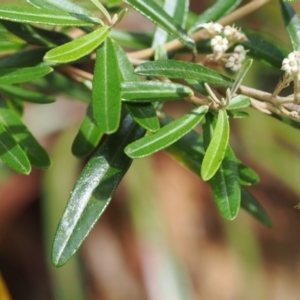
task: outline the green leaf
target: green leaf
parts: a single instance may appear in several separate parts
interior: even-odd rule
[[[90,0],[100,11],[105,17],[108,21],[110,24],[111,22],[111,18],[108,12],[104,6],[97,0]]]
[[[88,17],[84,15],[78,14],[72,14],[61,11],[54,11],[45,9],[33,8],[35,7],[17,6],[4,5],[0,4],[0,19],[23,23],[32,23],[49,25],[60,26],[85,26],[97,24],[101,24],[102,21],[96,18],[92,20]]]
[[[77,14],[85,16],[103,25],[102,21],[89,11],[81,7],[70,1],[66,0],[42,0],[44,1],[36,0],[27,0],[25,1],[37,8],[39,8],[58,11],[64,11],[73,14]]]
[[[167,82],[153,81],[134,81],[132,82],[123,82],[121,87],[122,89],[122,99],[126,101],[142,102],[147,101],[165,101],[170,100],[181,99],[185,97],[193,96],[193,91],[186,86],[180,84]]]
[[[261,32],[246,30],[245,33],[248,39],[249,40],[243,43],[245,48],[250,50],[247,55],[257,60],[266,65],[279,69],[281,68],[283,59],[288,55],[289,51],[285,47],[281,46],[279,41],[265,35],[266,34],[262,35]]]
[[[184,28],[185,26],[186,18],[189,7],[189,0],[165,0],[163,8],[166,13],[171,17],[172,17],[175,22]],[[157,46],[165,44],[167,41],[171,39],[171,35],[170,37],[168,33],[160,27],[157,27],[155,31],[153,40],[152,45],[153,48],[157,47]]]
[[[240,119],[244,118],[249,117],[249,114],[243,111],[237,111],[231,110],[227,110],[227,113],[229,118]]]
[[[36,66],[38,67],[17,68],[12,68],[0,69],[0,84],[16,84],[30,81],[44,76],[48,74],[54,70],[51,67],[47,66]]]
[[[202,13],[199,16],[197,20],[191,27],[188,32],[194,32],[198,30],[200,28],[202,24],[212,21],[216,21],[222,17],[223,17],[228,14],[236,8],[241,2],[241,0],[225,0],[227,1],[222,0],[218,0],[206,10]]]
[[[12,55],[1,58],[0,59],[0,69],[5,68],[15,68],[28,67],[32,67],[42,62],[45,54],[48,50],[47,48],[41,48],[37,49],[32,49],[28,50],[20,51]]]
[[[133,161],[124,154],[124,146],[142,136],[145,132],[127,115],[123,120],[121,125],[118,131],[107,138],[97,151],[93,155],[83,170],[73,189],[70,198],[57,230],[53,245],[52,258],[52,263],[57,267],[61,266],[67,262],[79,247],[109,203],[115,190]]]
[[[90,53],[102,43],[108,36],[111,28],[107,26],[103,26],[90,33],[70,42],[57,47],[47,52],[43,60],[47,62],[58,63],[65,63],[78,60],[80,58]]]
[[[208,106],[202,106],[196,108],[185,115],[179,118],[165,126],[153,134],[148,136],[146,136],[129,145],[125,148],[125,152],[129,157],[134,158],[138,158],[150,155],[156,152],[169,146],[178,140],[183,136],[194,128],[203,118],[208,110]]]
[[[178,39],[182,43],[189,48],[194,49],[195,47],[195,43],[193,39],[187,34],[183,28],[172,19],[157,3],[152,0],[123,0],[127,3],[140,13],[172,35]]]
[[[211,140],[207,149],[202,163],[201,172],[201,176],[204,181],[211,179],[215,174],[219,168],[223,159],[228,144],[229,134],[229,124],[227,114],[225,110],[219,110],[216,125]],[[207,129],[209,125],[209,119],[207,117],[205,122],[208,122],[208,126],[203,126],[204,136],[207,134]]]
[[[237,162],[235,156],[233,152],[229,146],[225,150],[225,154],[220,166],[214,175],[209,181],[213,194],[215,200],[217,204],[218,208],[220,212],[223,217],[229,220],[233,220],[237,215],[240,207],[241,197],[241,192],[238,173]]]
[[[104,133],[114,133],[118,128],[120,120],[121,106],[121,81],[118,63],[117,56],[112,40],[107,38],[103,45],[97,50],[95,68],[93,80],[92,103],[95,121],[99,126],[100,130]]]
[[[244,78],[246,74],[249,70],[251,66],[253,61],[252,59],[248,59],[242,66],[238,73],[234,83],[231,88],[230,93],[232,97],[236,92],[241,83]]]
[[[265,210],[252,194],[246,189],[242,187],[241,190],[241,207],[263,224],[268,227],[272,227],[272,222]]]
[[[31,170],[31,166],[29,161],[25,153],[22,149],[13,138],[6,130],[3,126],[4,125],[0,124],[0,157],[9,167],[22,174],[29,174]]]
[[[284,1],[280,1],[283,20],[287,31],[291,41],[292,46],[295,51],[298,51],[300,46],[300,21],[298,16],[296,12],[292,6],[288,3],[282,2]]]
[[[89,105],[87,111],[86,115],[74,140],[72,146],[72,151],[73,155],[79,158],[83,158],[89,156],[96,148],[100,141],[103,134],[95,123],[93,119],[93,114],[91,105]]]
[[[31,164],[37,167],[43,169],[48,169],[51,165],[51,161],[46,151],[43,149],[20,119],[18,115],[14,113],[11,109],[8,108],[4,100],[0,100],[0,121],[12,135],[16,141],[22,148],[25,152]]]
[[[231,110],[240,109],[248,107],[251,103],[251,102],[250,98],[243,95],[239,95],[231,99],[229,105],[228,105],[224,108],[227,110]]]
[[[148,62],[144,63],[140,65],[135,69],[135,73],[142,75],[155,76],[163,76],[169,78],[175,78],[192,79],[210,84],[220,85],[225,86],[232,86],[233,80],[229,78],[222,75],[215,71],[203,66],[188,62],[179,61],[173,60],[158,60],[160,61]]]
[[[54,98],[47,95],[32,91],[22,88],[18,86],[8,85],[0,85],[0,90],[6,94],[7,95],[15,97],[20,100],[33,103],[38,103],[43,104],[56,102]]]
[[[252,185],[256,185],[258,182],[259,184],[260,179],[258,175],[255,171],[248,167],[238,160],[237,161],[238,165],[239,177],[239,181],[241,185],[251,186]]]
[[[126,109],[138,124],[147,130],[154,132],[158,130],[160,126],[159,127],[159,122],[154,108],[152,103],[125,103],[125,107]],[[116,52],[122,82],[131,81],[140,81],[139,76],[135,74],[133,67],[124,51],[121,46],[114,42],[113,44]]]
[[[5,20],[1,20],[1,24],[3,24],[7,30],[13,33],[13,34],[27,42],[29,44],[44,46],[51,46],[58,45],[69,42],[71,39],[70,37],[62,33],[58,32],[52,30],[52,31],[41,28],[27,24],[23,24]]]

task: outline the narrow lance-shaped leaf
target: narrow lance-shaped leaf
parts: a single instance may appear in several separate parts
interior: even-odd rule
[[[152,62],[147,62],[140,65],[135,69],[135,73],[142,75],[155,76],[163,76],[169,78],[174,78],[193,79],[198,81],[205,82],[212,84],[226,86],[230,86],[233,84],[233,80],[227,77],[222,75],[215,71],[203,66],[188,62],[179,61],[175,60],[159,60]]]
[[[263,224],[268,227],[272,227],[272,222],[265,210],[252,194],[246,189],[242,187],[241,190],[241,207]]]
[[[157,117],[156,112],[152,104],[153,103],[125,103],[125,108],[139,125],[148,130],[155,133],[159,128],[159,122]],[[140,80],[138,75],[134,74],[134,69],[122,47],[115,42],[113,43],[118,61],[119,68],[122,82],[130,81],[134,81],[138,82]]]
[[[236,92],[241,83],[244,78],[246,74],[249,70],[251,66],[253,61],[252,59],[248,59],[242,66],[238,73],[234,83],[233,84],[230,91],[231,96],[233,96]]]
[[[294,50],[297,51],[299,50],[300,42],[300,20],[296,12],[292,6],[288,3],[286,3],[281,0],[280,0],[281,8],[282,15],[285,26],[288,33]]]
[[[174,21],[184,28],[187,14],[189,7],[189,0],[165,0],[163,8],[168,15],[173,18]],[[165,30],[160,27],[157,27],[155,31],[153,40],[152,45],[153,48],[157,47],[157,46],[165,44],[171,37]]]
[[[82,57],[90,53],[102,43],[108,36],[111,28],[107,26],[103,26],[94,31],[79,38],[70,42],[57,47],[47,52],[43,60],[47,62],[60,63],[65,63],[77,60]]]
[[[43,104],[56,102],[54,98],[47,95],[36,92],[16,86],[12,85],[0,85],[0,91],[1,91],[10,96],[16,97],[17,99],[22,100],[27,102]]]
[[[95,20],[98,24],[99,21],[102,25],[102,21],[89,11],[78,5],[70,1],[66,0],[42,0],[44,1],[36,0],[26,0],[26,2],[27,2],[35,7],[44,9],[60,11],[64,11],[73,14],[78,14],[83,15],[91,19],[91,20]]]
[[[129,143],[144,135],[145,131],[136,124],[128,114],[123,120],[119,130],[115,133],[107,138],[97,151],[93,155],[83,170],[73,189],[70,198],[57,230],[53,245],[52,262],[57,267],[61,266],[67,262],[76,251],[92,228],[95,223],[107,207],[115,190],[130,166],[132,161],[124,152],[124,147]]]
[[[86,115],[74,140],[72,146],[72,152],[76,157],[81,158],[86,157],[92,153],[98,145],[103,134],[95,123],[93,119],[93,114],[91,105],[89,105],[87,111]]]
[[[193,91],[186,86],[180,84],[167,82],[153,81],[134,81],[132,82],[123,82],[121,88],[122,86],[122,99],[128,101],[134,101],[139,102],[148,101],[165,101],[170,100],[181,99],[185,97],[193,96]]]
[[[111,22],[111,18],[108,12],[104,6],[97,0],[90,0],[101,12],[106,18],[107,19],[110,24]]]
[[[4,100],[0,99],[0,121],[12,135],[14,138],[24,150],[31,164],[37,167],[43,169],[48,169],[51,165],[51,161],[47,153],[40,145],[20,119],[10,108],[8,108]]]
[[[229,134],[229,124],[227,114],[225,110],[219,110],[215,129],[211,140],[204,157],[201,169],[201,177],[205,182],[213,177],[220,166],[222,161],[228,144]]]
[[[251,102],[250,98],[243,95],[239,95],[231,99],[229,105],[227,105],[225,109],[227,110],[231,110],[240,109],[248,107],[251,103]]]
[[[22,174],[29,174],[31,170],[31,166],[29,161],[24,151],[23,150],[6,130],[2,124],[0,122],[0,159],[2,159],[9,167]]]
[[[180,25],[174,22],[174,21],[156,2],[152,0],[123,0],[130,5],[140,13],[175,37],[182,43],[189,48],[195,49],[195,44],[194,40],[190,37]]]
[[[189,32],[194,32],[198,30],[200,28],[201,24],[206,23],[212,21],[216,21],[222,17],[226,15],[235,9],[241,2],[241,0],[225,0],[227,1],[221,0],[217,0],[215,3],[202,13],[199,16],[197,20],[190,29]]]
[[[98,19],[91,19],[85,15],[69,13],[61,11],[54,11],[45,9],[41,9],[33,7],[17,6],[13,6],[1,4],[0,7],[0,19],[6,20],[23,23],[32,23],[49,25],[60,26],[87,26],[96,24],[100,24],[103,22]]]
[[[213,194],[215,200],[217,204],[219,210],[223,217],[230,220],[234,219],[236,216],[240,207],[241,193],[240,189],[238,163],[236,158],[233,152],[227,143],[222,161],[214,175],[209,181]],[[206,117],[206,121],[203,125],[203,130],[204,146],[206,150],[205,156],[206,155],[209,150],[209,147],[211,147],[211,143],[214,138],[216,130],[218,125],[219,119],[216,121],[212,115],[208,114]],[[205,157],[202,162],[204,164]],[[201,171],[203,168],[202,164]]]
[[[100,130],[104,133],[114,133],[118,128],[120,120],[121,108],[121,81],[117,57],[111,38],[107,38],[103,45],[97,50],[95,68],[93,80],[92,105],[95,121],[99,126]]]
[[[169,146],[178,140],[183,136],[194,128],[203,118],[208,110],[208,106],[200,106],[191,111],[187,114],[179,118],[165,126],[153,134],[148,136],[146,136],[129,145],[125,148],[125,152],[129,157],[134,158],[138,158],[150,155],[156,152]]]
[[[12,68],[0,69],[0,84],[15,84],[27,82],[44,76],[48,74],[54,70],[51,67],[47,66],[36,66],[38,67],[17,68]]]

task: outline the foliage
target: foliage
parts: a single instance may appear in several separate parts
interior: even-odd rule
[[[238,29],[230,25],[269,1],[252,1],[252,5],[240,6],[241,0],[219,1],[196,17],[189,10],[189,0],[165,0],[165,5],[153,0],[127,0],[101,4],[98,0],[91,0],[95,12],[67,0],[50,0],[44,1],[26,0],[27,5],[0,5],[0,158],[10,167],[21,174],[29,174],[32,166],[43,169],[51,167],[50,158],[21,120],[22,112],[16,110],[16,103],[28,102],[46,104],[55,101],[54,96],[47,93],[47,87],[58,92],[71,93],[70,86],[87,93],[89,100],[86,115],[72,144],[72,153],[79,158],[89,158],[76,182],[58,227],[53,245],[52,262],[56,267],[65,264],[77,250],[109,203],[117,187],[134,159],[150,155],[163,149],[209,184],[220,213],[225,218],[231,220],[236,217],[241,207],[267,226],[271,226],[271,221],[261,205],[244,187],[259,183],[258,175],[237,158],[230,144],[230,119],[247,115],[241,109],[253,108],[276,117],[280,121],[299,128],[299,70],[300,20],[292,6],[284,1],[279,1],[283,19],[294,51],[282,67],[286,72],[273,94],[240,85],[255,60],[278,70],[289,51],[283,46],[273,43],[258,31],[247,29],[245,34]],[[113,27],[131,14],[127,7],[131,7],[158,26],[154,34],[123,32]],[[163,112],[164,102],[177,100],[188,102],[189,112],[174,120]],[[294,96],[280,97],[279,92],[294,81]],[[190,54],[190,62],[177,60],[176,56],[181,50]],[[94,74],[88,73],[79,67],[94,62]],[[200,123],[202,128],[202,135],[192,129]],[[134,51],[126,54],[122,45],[130,46]],[[79,33],[79,37],[74,39],[69,34],[71,30]],[[206,56],[202,61],[199,54]],[[112,9],[116,14],[111,16]]]

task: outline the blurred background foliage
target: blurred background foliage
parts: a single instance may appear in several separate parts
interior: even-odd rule
[[[0,199],[0,269],[3,279],[0,283],[0,298],[29,300],[82,300],[156,300],[207,299],[211,300],[252,299],[268,300],[299,299],[300,261],[300,211],[294,207],[300,202],[300,146],[299,131],[249,108],[250,117],[237,122],[233,121],[231,143],[237,155],[261,175],[261,183],[251,189],[274,221],[271,229],[266,228],[242,211],[235,221],[229,222],[221,218],[207,186],[194,175],[176,163],[164,151],[147,158],[136,160],[118,189],[110,205],[85,242],[78,254],[59,270],[50,265],[50,251],[55,230],[72,187],[84,163],[74,158],[71,153],[71,144],[85,112],[86,102],[72,99],[87,100],[83,91],[77,93],[73,90],[71,95],[61,95],[56,103],[45,105],[27,105],[25,111],[25,123],[48,150],[53,160],[53,168],[44,172],[35,169],[30,176],[18,175],[1,166]],[[278,2],[272,0],[268,5],[239,22],[238,26],[260,30],[291,49],[281,18]],[[269,91],[273,91],[282,73],[255,62],[243,84]],[[124,29],[153,30],[153,25],[139,15],[131,15],[118,26]],[[166,104],[166,111],[174,117],[185,107],[178,102]],[[199,13],[214,1],[195,1],[191,3],[192,11]],[[300,4],[295,2],[294,6],[300,14]]]

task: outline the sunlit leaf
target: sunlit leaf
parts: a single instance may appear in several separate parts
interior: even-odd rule
[[[226,106],[226,110],[231,110],[240,109],[248,107],[251,103],[251,102],[250,98],[242,95],[238,95],[238,96],[232,98],[229,104],[229,105]]]
[[[150,155],[156,152],[169,146],[178,140],[183,136],[194,128],[203,118],[208,109],[207,105],[196,108],[185,115],[177,119],[170,123],[151,135],[146,136],[129,145],[125,148],[125,152],[129,157],[134,158],[138,158]]]
[[[67,262],[79,247],[96,222],[108,205],[115,190],[131,164],[132,160],[124,154],[124,148],[125,146],[143,135],[146,132],[134,122],[131,117],[127,115],[124,119],[118,131],[108,137],[100,147],[93,155],[83,170],[74,187],[68,203],[57,230],[53,245],[52,258],[52,263],[57,267],[61,266]]]

